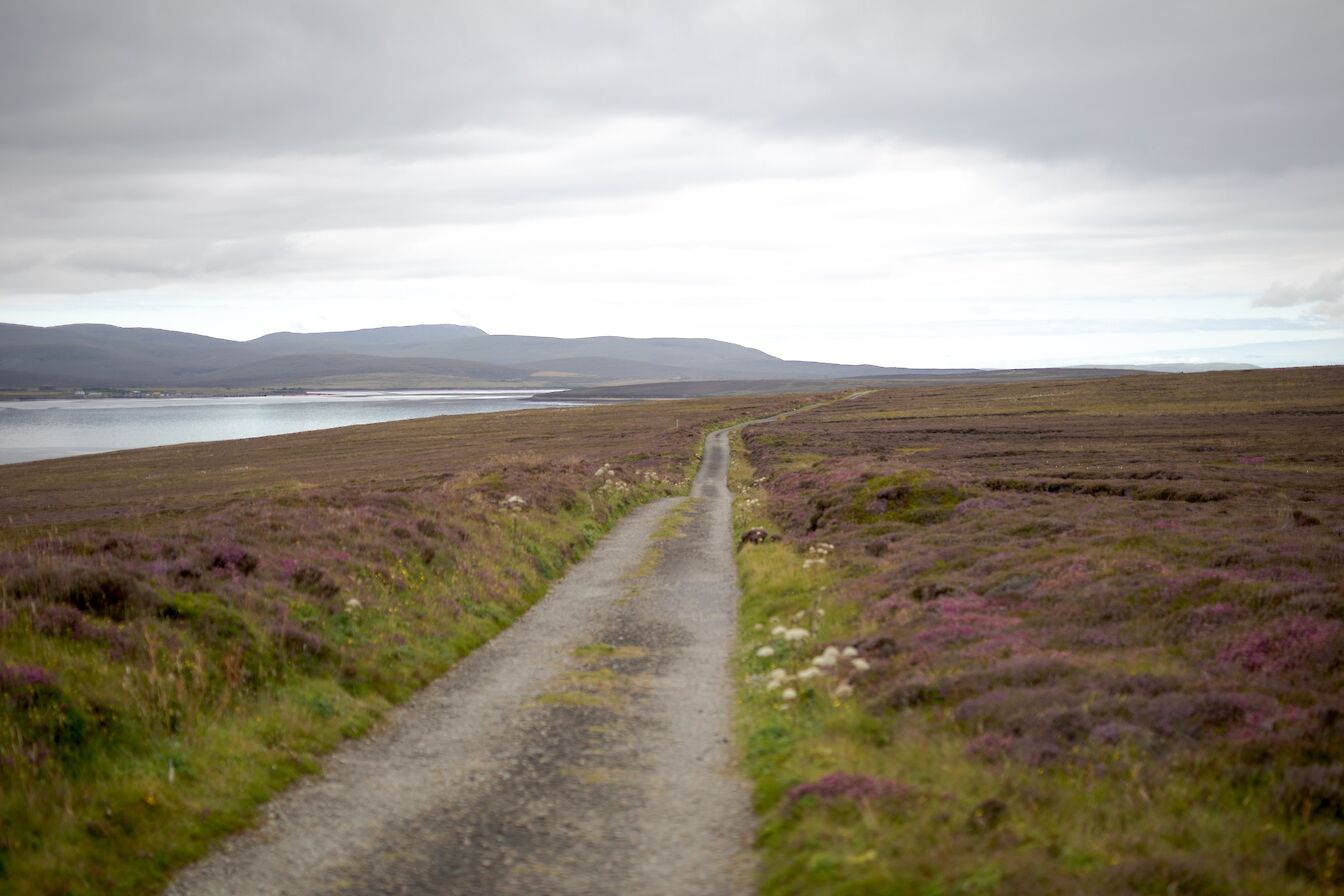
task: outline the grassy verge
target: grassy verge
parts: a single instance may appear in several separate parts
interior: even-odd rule
[[[1026,386],[972,387],[879,392],[745,432],[732,466],[738,532],[760,525],[781,538],[738,551],[743,593],[739,738],[755,788],[766,893],[1231,894],[1332,893],[1344,882],[1344,563],[1344,461],[1333,446],[1344,409],[1344,371],[1330,369]]]
[[[251,823],[257,806],[296,777],[316,770],[320,756],[344,738],[364,733],[382,714],[516,618],[626,510],[653,497],[685,492],[687,469],[706,427],[784,407],[788,400],[747,398],[436,419],[241,442],[159,449],[0,468],[0,620],[0,892],[20,894],[151,892],[221,835]]]

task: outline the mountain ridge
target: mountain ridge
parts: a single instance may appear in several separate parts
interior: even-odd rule
[[[670,383],[827,381],[994,373],[973,368],[910,368],[783,359],[755,348],[711,338],[594,336],[573,338],[489,333],[477,327],[453,324],[432,324],[311,333],[277,332],[239,341],[157,328],[126,328],[103,324],[74,324],[45,327],[0,323],[0,389],[223,389],[507,387],[512,388],[590,388],[666,382]],[[1174,371],[1252,365],[1152,364],[1146,369]],[[1116,371],[1139,371],[1141,366],[1090,365]],[[1084,367],[1053,369],[1087,371]]]
[[[275,332],[244,342],[156,328],[125,328],[102,324],[77,324],[46,327],[0,323],[0,388],[64,387],[107,388],[285,388],[346,384],[354,388],[374,380],[382,388],[431,386],[502,385],[530,387],[577,386],[660,380],[683,381],[796,378],[814,380],[903,372],[901,368],[784,360],[755,348],[709,338],[600,336],[573,338],[488,333],[476,327],[441,324],[312,333]]]

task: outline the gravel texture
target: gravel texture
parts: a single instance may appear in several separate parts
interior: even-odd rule
[[[176,896],[203,894],[737,894],[753,890],[752,819],[747,784],[735,774],[729,740],[731,697],[729,664],[738,595],[731,545],[731,505],[726,483],[728,441],[723,430],[710,436],[690,499],[666,499],[635,510],[521,619],[396,711],[376,733],[332,753],[321,776],[304,781],[267,805],[265,823],[226,842],[214,855],[180,873],[167,892]],[[672,536],[656,530],[675,510],[681,523]]]

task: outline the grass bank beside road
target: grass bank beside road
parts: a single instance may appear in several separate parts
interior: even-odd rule
[[[163,885],[170,870],[198,856],[220,835],[250,823],[259,803],[297,777],[316,769],[322,753],[365,730],[386,711],[516,618],[626,510],[653,497],[685,491],[705,431],[723,423],[770,414],[797,403],[780,397],[744,397],[683,402],[447,417],[244,441],[183,446],[0,467],[0,748],[0,893],[150,893]]]
[[[766,894],[1325,894],[1344,881],[1344,367],[998,386],[956,386],[879,391],[744,431],[733,470],[738,532],[760,525],[782,540],[741,547],[742,615],[740,738],[760,814]]]

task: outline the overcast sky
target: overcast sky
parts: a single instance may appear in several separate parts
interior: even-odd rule
[[[1006,366],[1090,362],[1249,360],[1267,364],[1344,362],[1344,4],[1337,0],[922,0],[759,0],[755,2],[496,0],[461,2],[0,0],[0,321],[34,324],[106,322],[247,338],[278,330],[310,331],[414,323],[470,323],[499,334],[715,336],[793,358],[919,366]]]

